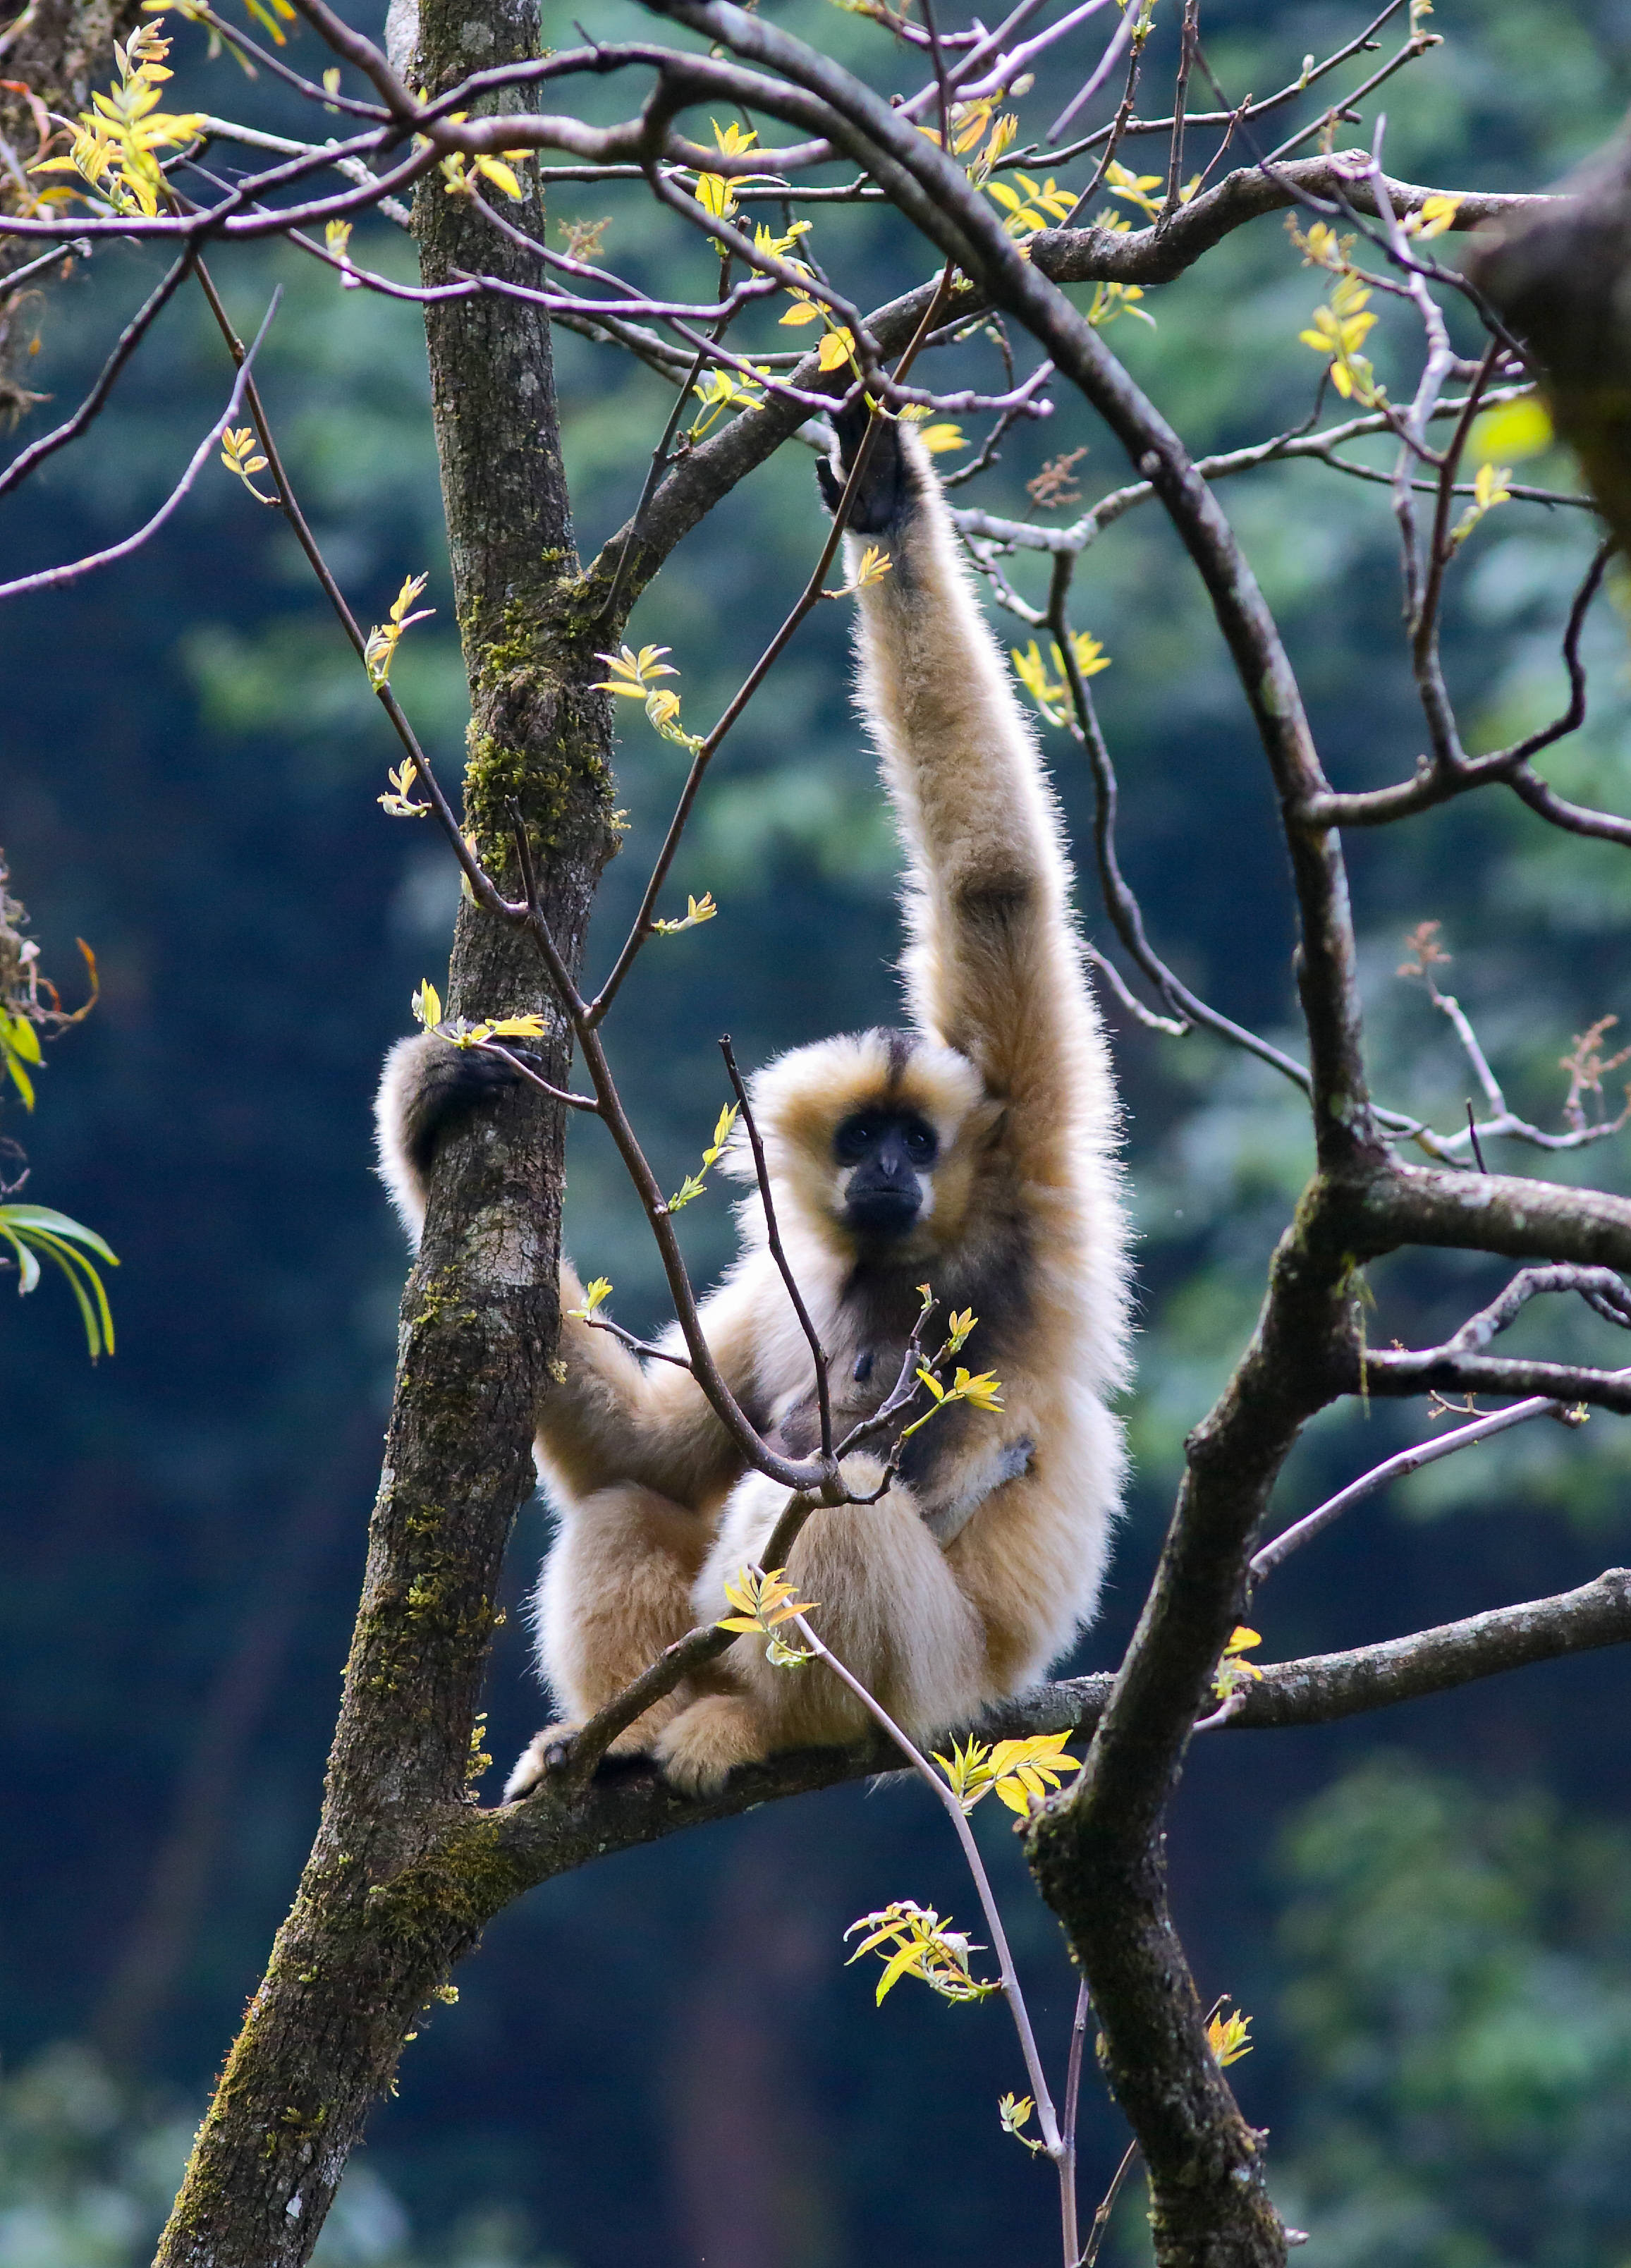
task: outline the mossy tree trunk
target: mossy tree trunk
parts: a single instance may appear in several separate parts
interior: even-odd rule
[[[509,1098],[442,1144],[422,1248],[403,1299],[395,1395],[321,1825],[300,1887],[203,2124],[158,2257],[180,2268],[290,2268],[306,2259],[371,2104],[389,2086],[406,2033],[506,1894],[509,1861],[474,1820],[466,1782],[505,1541],[533,1481],[530,1445],[555,1344],[563,1127],[560,1112],[533,1093]],[[576,968],[594,885],[611,848],[606,698],[590,692],[598,626],[583,618],[545,318],[515,303],[483,296],[432,306],[428,324],[436,421],[458,607],[473,697],[465,813],[491,872],[514,886],[508,806],[518,802],[535,846],[544,909],[568,962]],[[452,1015],[549,1007],[542,968],[525,936],[465,903],[457,927],[450,987]],[[459,69],[536,52],[536,17],[525,0],[435,0],[421,16],[421,71],[433,88]],[[476,216],[434,175],[419,195],[422,266],[432,284],[462,264],[493,268],[491,233],[475,254]],[[570,1044],[558,1027],[545,1070],[564,1085]]]

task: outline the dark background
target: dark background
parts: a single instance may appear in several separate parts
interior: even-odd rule
[[[94,1225],[117,1251],[118,1353],[89,1366],[58,1281],[22,1306],[0,1294],[0,2268],[87,2268],[144,2257],[210,2075],[254,1984],[314,1825],[392,1375],[400,1235],[369,1168],[371,1096],[423,976],[441,981],[455,889],[429,830],[386,820],[391,740],[282,523],[213,468],[164,537],[51,601],[11,602],[0,623],[0,836],[47,965],[70,991],[75,937],[94,944],[104,997],[53,1057],[27,1135],[33,1198]],[[946,2008],[909,1986],[876,2013],[865,1972],[845,1973],[843,1927],[903,1895],[967,1918],[973,1904],[942,1821],[909,1787],[851,1788],[740,1820],[555,1882],[491,1930],[453,2008],[435,2009],[408,2053],[323,2242],[330,2262],[915,2265],[1053,2257],[1051,2177],[999,2132],[995,2101],[1023,2082],[1000,2010]],[[1309,2258],[1478,2268],[1506,2260],[1617,2266],[1631,2246],[1631,1823],[1624,1668],[1611,1653],[1322,1733],[1230,1736],[1198,1744],[1172,1825],[1173,1892],[1203,1993],[1231,1992],[1253,2016],[1257,2048],[1234,2073],[1247,2115],[1273,2130],[1278,2193]],[[680,1177],[711,1130],[723,1093],[715,1042],[723,1029],[744,1060],[893,1012],[893,847],[847,703],[844,609],[802,630],[722,757],[675,875],[724,911],[715,925],[650,948],[611,1029],[614,1061],[659,1171]],[[1124,857],[1154,934],[1189,979],[1230,1012],[1295,1047],[1290,912],[1268,787],[1216,635],[1164,530],[1147,514],[1125,519],[1086,557],[1075,618],[1113,658],[1096,687],[1121,770]],[[1444,978],[1473,1015],[1516,1107],[1560,1123],[1560,1057],[1594,1016],[1631,1007],[1620,855],[1483,799],[1350,845],[1378,1085],[1385,1100],[1458,1123],[1468,1079],[1443,1020],[1395,975],[1404,932],[1436,917],[1457,959]],[[1137,1479],[1100,1624],[1075,1667],[1110,1667],[1135,1616],[1170,1502],[1185,1432],[1204,1411],[1251,1327],[1264,1263],[1310,1160],[1303,1112],[1274,1073],[1195,1038],[1120,1032],[1140,1239]],[[465,721],[414,308],[342,290],[297,254],[218,262],[246,326],[286,287],[261,367],[270,414],[335,569],[365,622],[427,567],[435,621],[410,635],[395,681],[445,767]],[[1265,1659],[1373,1639],[1565,1585],[1624,1557],[1630,1436],[1603,1415],[1581,1435],[1526,1430],[1370,1503],[1262,1594]],[[1631,84],[1631,12],[1620,0],[1439,0],[1444,46],[1387,87],[1391,171],[1459,188],[1535,188],[1613,129]],[[1302,671],[1327,767],[1343,785],[1401,776],[1422,739],[1400,639],[1395,549],[1385,490],[1283,466],[1223,491]],[[1295,342],[1321,294],[1277,221],[1152,294],[1153,333],[1124,318],[1113,340],[1197,453],[1275,431],[1306,412],[1317,364]],[[202,303],[177,302],[100,423],[2,508],[7,576],[123,533],[164,495],[231,380]],[[797,445],[692,537],[643,603],[630,632],[673,647],[690,723],[716,713],[801,584],[821,538],[810,459]],[[1556,641],[1592,537],[1584,514],[1508,504],[1473,535],[1456,575],[1449,649],[1470,741],[1483,747],[1547,714],[1561,698]],[[665,389],[619,356],[559,340],[565,446],[586,553],[633,504],[665,409]],[[577,1128],[570,1162],[569,1242],[580,1266],[614,1279],[621,1316],[662,1321],[657,1269],[610,1151]],[[81,270],[42,308],[36,384],[74,398],[158,270],[157,255],[114,248]],[[1292,77],[1365,18],[1356,6],[1209,4],[1203,30],[1236,99]],[[1624,809],[1631,799],[1622,593],[1598,605],[1591,722],[1548,776]],[[602,893],[603,961],[626,920],[677,775],[678,753],[625,719],[620,792],[635,823]],[[1373,1336],[1443,1335],[1502,1279],[1455,1255],[1374,1270]],[[503,1770],[540,1719],[521,1608],[546,1533],[538,1508],[523,1514],[491,1684],[489,1742]],[[1422,1412],[1330,1413],[1298,1450],[1280,1498],[1288,1517],[1427,1428]],[[1070,400],[963,498],[1025,510],[1024,481],[1063,448],[1091,497],[1124,476],[1109,435]],[[980,1815],[1056,2065],[1074,1983],[994,1806]],[[552,217],[614,216],[607,254],[664,288],[709,288],[701,242],[593,189],[564,191]],[[922,254],[877,215],[823,213],[817,247],[874,304],[923,271]],[[182,31],[175,104],[286,117]],[[861,66],[882,70],[884,33],[814,0],[775,12]],[[1623,1138],[1574,1161],[1506,1150],[1501,1162],[1627,1187]],[[1532,1315],[1522,1343],[1612,1353],[1609,1330],[1558,1310]],[[1370,342],[1400,395],[1414,383],[1417,335],[1395,302]],[[1090,2083],[1083,2146],[1091,2202],[1125,2140]],[[681,1225],[701,1273],[731,1245],[716,1192]],[[1047,747],[1080,843],[1087,784],[1070,742]],[[394,273],[410,248],[384,225],[357,239]],[[1128,2191],[1112,2242],[1137,2251],[1142,2212]],[[991,384],[995,357],[976,343],[964,367]]]

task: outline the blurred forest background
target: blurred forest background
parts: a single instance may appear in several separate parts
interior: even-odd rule
[[[144,2258],[230,2032],[293,1887],[314,1822],[378,1461],[404,1247],[371,1168],[370,1097],[414,984],[441,981],[456,878],[430,830],[387,821],[376,804],[393,744],[286,528],[217,469],[137,559],[0,623],[0,834],[48,967],[71,984],[76,933],[94,945],[103,1002],[52,1057],[28,1134],[30,1197],[98,1227],[118,1252],[116,1355],[93,1369],[60,1282],[1,1300],[0,2268],[120,2268]],[[504,1916],[403,2061],[319,2257],[339,2264],[900,2268],[1051,2258],[1046,2174],[998,2129],[995,2098],[1020,2082],[1001,2011],[950,2008],[904,1990],[874,2010],[870,1978],[844,1971],[841,1932],[887,1898],[969,1904],[944,1823],[918,1793],[840,1789],[633,1854],[555,1883]],[[1631,1713],[1614,1654],[1526,1673],[1344,1727],[1201,1742],[1171,1828],[1175,1902],[1204,1992],[1230,1992],[1254,2019],[1256,2053],[1233,2073],[1245,2113],[1271,2132],[1276,2194],[1314,2268],[1616,2268],[1631,2254]],[[730,743],[676,872],[679,889],[712,889],[715,925],[652,949],[611,1027],[613,1054],[658,1170],[679,1180],[711,1129],[722,1096],[716,1038],[728,1029],[744,1063],[839,1027],[889,1019],[893,847],[847,703],[846,609],[827,608],[800,635]],[[1114,666],[1096,683],[1122,779],[1122,854],[1160,946],[1204,995],[1295,1047],[1289,906],[1268,787],[1199,587],[1154,515],[1131,515],[1093,549],[1076,599]],[[1422,989],[1396,976],[1406,932],[1434,918],[1455,958],[1444,980],[1473,1014],[1516,1108],[1557,1125],[1562,1057],[1595,1017],[1631,1017],[1622,857],[1488,795],[1351,844],[1378,1090],[1459,1123],[1467,1074]],[[1135,1614],[1177,1478],[1183,1432],[1201,1416],[1249,1330],[1264,1263],[1311,1158],[1300,1101],[1275,1074],[1194,1036],[1119,1034],[1141,1250],[1137,1481],[1101,1624],[1076,1668],[1113,1667]],[[299,491],[359,615],[378,621],[406,572],[430,568],[434,620],[405,645],[395,681],[446,770],[465,723],[417,315],[280,254],[283,303],[259,370]],[[1561,1587],[1625,1557],[1631,1432],[1532,1428],[1367,1503],[1264,1594],[1267,1660],[1387,1635]],[[1613,130],[1631,96],[1628,0],[1437,0],[1444,45],[1386,90],[1389,172],[1442,188],[1534,188],[1552,182]],[[1291,464],[1230,483],[1223,497],[1285,627],[1329,769],[1346,787],[1409,769],[1421,736],[1400,636],[1386,490]],[[1321,295],[1275,218],[1245,229],[1122,324],[1113,340],[1194,451],[1235,446],[1297,421],[1317,366],[1295,335]],[[122,534],[160,498],[227,382],[202,302],[183,294],[87,442],[57,458],[3,508],[8,573]],[[633,634],[673,646],[689,721],[724,702],[807,572],[819,523],[810,454],[787,447],[686,545],[639,609]],[[1586,514],[1505,505],[1473,538],[1456,580],[1447,648],[1472,746],[1490,746],[1560,705],[1556,641],[1593,537]],[[631,508],[670,397],[622,357],[556,334],[566,446],[581,541],[591,551]],[[43,308],[32,383],[71,403],[158,269],[158,250],[105,249]],[[654,1256],[608,1145],[574,1128],[568,1241],[581,1266],[613,1278],[621,1318],[664,1319]],[[1231,94],[1278,86],[1370,11],[1270,0],[1208,0],[1208,52]],[[1624,584],[1588,637],[1593,711],[1587,730],[1546,761],[1564,789],[1631,809]],[[1372,1336],[1440,1338],[1505,1272],[1464,1255],[1375,1270]],[[624,732],[620,799],[634,822],[601,893],[601,949],[621,932],[680,753],[636,717]],[[521,1610],[546,1525],[536,1506],[518,1532],[488,1745],[504,1767],[541,1719]],[[1061,2053],[1075,1988],[1003,1822],[981,1811],[1034,2004]],[[1311,1432],[1283,1493],[1288,1515],[1422,1427],[1413,1408],[1331,1414]],[[959,499],[1020,513],[1042,458],[1080,444],[1091,497],[1124,477],[1118,453],[1074,402]],[[777,15],[863,67],[885,35],[819,0],[768,0]],[[182,30],[182,102],[280,120],[277,97],[209,77]],[[1508,1153],[1513,1167],[1627,1189],[1627,1135],[1573,1161]],[[613,230],[640,232],[650,277],[707,255],[643,203]],[[1124,2140],[1114,2108],[1092,2096],[1084,2115],[1089,2202]],[[731,1247],[717,1193],[684,1217],[704,1275]],[[1078,844],[1090,807],[1084,769],[1063,733],[1048,738]],[[919,280],[881,222],[871,302]],[[258,317],[267,271],[217,262],[236,307]],[[368,254],[411,273],[411,247],[380,225]],[[609,0],[585,20],[609,38],[644,20]],[[553,217],[593,220],[603,192],[564,190]],[[1524,1342],[1602,1329],[1551,1309]],[[1128,2197],[1112,2241],[1135,2259],[1142,2218]],[[545,36],[568,36],[569,8],[549,7]]]

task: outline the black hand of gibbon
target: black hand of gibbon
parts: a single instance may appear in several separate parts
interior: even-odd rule
[[[880,417],[847,523],[858,534],[885,534],[900,522],[915,500],[915,482],[900,446],[899,428],[893,420]],[[830,460],[818,460],[816,476],[828,511],[836,512],[871,415],[863,396],[849,406],[834,411],[832,420],[838,436],[837,465]]]

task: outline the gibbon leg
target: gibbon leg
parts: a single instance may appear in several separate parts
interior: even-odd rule
[[[505,1800],[525,1793],[544,1777],[550,1746],[566,1738],[693,1625],[691,1594],[710,1540],[711,1523],[651,1490],[626,1483],[593,1492],[577,1503],[551,1547],[538,1585],[536,1602],[539,1666],[566,1715],[537,1734],[510,1776]],[[685,1705],[684,1693],[668,1696],[643,1713],[610,1745],[613,1755],[646,1754],[662,1728]]]
[[[811,1514],[789,1557],[787,1573],[802,1596],[813,1602],[811,1625],[909,1734],[927,1736],[976,1710],[984,1696],[984,1643],[980,1617],[964,1596],[908,1486],[898,1481],[877,1505],[819,1508]],[[715,1793],[734,1767],[789,1748],[850,1743],[864,1735],[871,1722],[857,1700],[819,1660],[790,1668],[769,1664],[763,1638],[739,1638],[719,1665],[737,1690],[702,1696],[673,1717],[654,1745],[660,1768],[673,1784],[696,1793]],[[693,1596],[696,1620],[709,1620],[724,1611],[724,1585],[744,1564],[755,1564],[787,1498],[777,1485],[751,1475],[734,1491]],[[879,1469],[870,1460],[854,1459],[845,1464],[846,1477],[858,1491],[876,1485]]]

